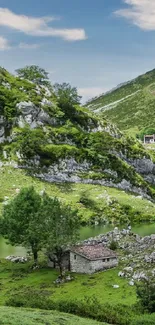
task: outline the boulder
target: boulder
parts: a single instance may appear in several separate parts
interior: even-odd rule
[[[125,267],[123,271],[130,273],[133,273],[133,268],[131,267]]]
[[[7,256],[5,259],[14,263],[26,263],[28,261],[27,257],[15,256]]]
[[[114,290],[115,289],[118,289],[119,287],[119,285],[113,285]]]
[[[125,273],[121,271],[118,273],[119,278],[120,277],[124,277],[125,275]]]

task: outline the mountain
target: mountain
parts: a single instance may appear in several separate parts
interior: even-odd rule
[[[140,142],[124,135],[114,124],[110,123],[104,118],[98,116],[86,108],[76,105],[68,105],[67,109],[60,107],[58,99],[55,93],[44,86],[36,84],[12,75],[4,69],[0,68],[0,162],[1,180],[5,179],[1,189],[5,196],[9,193],[15,194],[13,189],[16,184],[16,180],[11,181],[12,172],[18,178],[24,172],[21,183],[24,186],[33,183],[29,177],[34,177],[39,178],[45,188],[45,182],[56,184],[76,184],[63,190],[69,192],[68,203],[71,197],[79,209],[84,208],[86,213],[91,210],[89,215],[92,219],[99,215],[103,219],[106,217],[102,210],[107,211],[107,215],[119,217],[127,215],[128,211],[132,209],[132,203],[126,206],[116,198],[124,194],[118,190],[129,192],[130,197],[134,193],[140,195],[141,200],[144,197],[148,200],[154,201],[155,197],[155,193],[151,185],[155,183],[155,171],[154,156],[152,153],[145,150]],[[113,197],[109,192],[103,193],[106,187],[108,192],[110,188],[116,188],[118,192]],[[53,195],[61,194],[56,187]],[[102,204],[98,204],[98,198],[102,198]],[[136,202],[136,207],[140,204],[137,197]],[[98,191],[98,195],[93,194],[93,190]],[[3,204],[4,197],[3,194],[0,200]],[[101,186],[99,190],[94,186]],[[6,193],[4,188],[8,185]],[[148,212],[146,217],[150,216],[150,212]],[[91,194],[89,197],[89,190],[91,190]],[[149,206],[149,201],[145,205]]]
[[[92,111],[98,114],[101,114],[117,125],[119,129],[127,132],[132,135],[134,135],[139,132],[144,128],[154,127],[155,123],[155,69],[132,80],[120,85],[114,89],[96,98],[91,100],[87,103],[87,107]]]

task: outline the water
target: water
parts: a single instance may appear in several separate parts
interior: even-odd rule
[[[81,230],[81,239],[83,240],[88,238],[97,236],[98,235],[106,233],[114,229],[114,226],[110,225],[105,225],[107,226],[99,225],[101,226],[89,227],[91,226],[83,227]],[[132,229],[133,232],[140,235],[141,236],[147,236],[153,234],[155,234],[155,223],[151,224],[150,223],[148,224],[138,224],[133,226]],[[122,229],[125,227],[121,226],[120,229]]]
[[[88,238],[96,236],[100,234],[103,234],[112,230],[113,230],[114,227],[110,225],[104,226],[103,225],[101,226],[102,225],[94,227],[89,226],[85,227],[82,227],[81,230],[80,234],[81,240],[88,239]],[[12,247],[11,245],[7,245],[5,240],[3,239],[5,238],[0,237],[0,258],[4,258],[9,255],[14,255],[23,256],[26,254],[26,250],[24,248],[20,247]],[[138,224],[140,225],[135,225],[132,227],[132,231],[135,233],[139,234],[141,236],[147,236],[153,234],[155,234],[155,224]]]

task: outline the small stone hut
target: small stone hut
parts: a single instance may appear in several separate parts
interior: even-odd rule
[[[155,143],[155,134],[151,135],[144,135],[144,142],[145,144],[150,143]]]
[[[94,245],[87,245],[77,246],[73,247],[70,251],[70,272],[91,274],[97,272],[115,267],[118,263],[118,259],[117,256],[114,251],[111,250],[101,244],[98,244]]]

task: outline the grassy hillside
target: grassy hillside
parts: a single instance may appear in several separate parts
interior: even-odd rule
[[[117,187],[121,187],[120,183],[124,180],[129,183],[130,190],[139,193],[139,188],[147,195],[153,197],[154,195],[148,184],[144,180],[144,175],[138,175],[134,167],[127,163],[127,159],[143,159],[143,157],[150,157],[148,152],[146,152],[139,142],[126,138],[114,125],[110,123],[104,118],[100,118],[85,108],[78,105],[60,104],[58,98],[55,93],[46,88],[12,75],[4,69],[0,69],[0,78],[1,82],[0,89],[0,164],[5,166],[7,164],[28,167],[32,175],[39,175],[43,179],[52,182],[93,183]]]
[[[0,169],[0,210],[8,199],[12,199],[15,196],[19,189],[33,185],[38,192],[45,190],[50,195],[59,197],[62,201],[72,205],[73,208],[77,208],[83,224],[90,223],[94,223],[95,221],[102,222],[112,222],[125,224],[129,220],[136,222],[142,221],[155,220],[155,204],[138,196],[113,188],[98,185],[84,184],[49,184],[26,174],[24,170],[16,169],[9,167],[4,167]]]
[[[53,282],[58,276],[57,272],[43,267],[39,270],[31,270],[30,264],[22,265],[8,263],[2,260],[0,264],[0,279],[1,285],[0,308],[0,325],[72,325],[76,324],[83,325],[97,325],[106,323],[95,321],[91,319],[82,318],[68,314],[61,313],[57,311],[49,311],[49,301],[52,310],[54,305],[59,306],[58,309],[65,310],[65,305],[68,309],[68,312],[73,312],[69,308],[74,302],[78,307],[78,302],[88,303],[88,311],[90,303],[94,301],[99,304],[103,311],[102,318],[108,319],[109,323],[120,325],[142,325],[146,324],[151,325],[155,324],[155,315],[140,315],[135,305],[137,302],[136,291],[135,287],[129,287],[128,280],[118,277],[118,269],[111,270],[92,275],[74,275],[73,282],[60,285],[55,285]],[[3,307],[5,303],[18,306],[18,308],[10,307]],[[117,290],[113,288],[113,284],[117,284],[120,286]],[[80,309],[77,309],[75,313],[80,313]],[[20,305],[25,306],[25,308],[19,308]],[[38,309],[29,309],[35,308],[36,304]]]
[[[88,103],[88,107],[92,110],[99,114],[103,113],[103,116],[107,118],[113,122],[122,130],[128,131],[131,134],[135,134],[145,127],[154,127],[155,119],[155,69],[121,86],[117,89],[107,94],[101,96],[93,100]]]
[[[7,325],[48,325],[96,325],[103,324],[105,323],[100,323],[92,320],[82,319],[82,318],[58,312],[52,311],[54,312],[50,312],[42,310],[42,311],[30,309],[20,309],[8,307],[0,307],[0,324]]]

